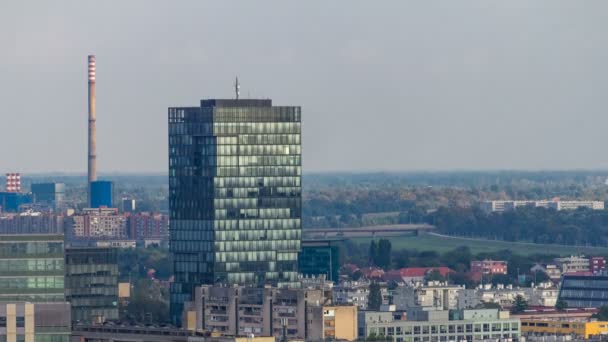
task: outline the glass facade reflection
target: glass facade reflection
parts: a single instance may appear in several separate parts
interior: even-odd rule
[[[72,321],[89,322],[95,322],[118,319],[119,315],[118,310],[118,256],[116,248],[96,247],[73,247],[66,249],[66,267],[66,299],[71,303]]]
[[[566,303],[568,308],[588,308],[590,307],[599,308],[608,304],[608,276],[603,275],[599,276],[569,275],[564,275],[561,284],[558,300],[562,300]]]
[[[0,234],[0,302],[26,301],[31,302],[45,302],[64,301],[64,242],[63,235],[44,235],[30,234],[16,235]]]
[[[270,100],[202,100],[200,107],[169,108],[170,239],[174,262],[175,281],[171,289],[172,316],[178,322],[184,300],[190,300],[194,287],[203,284],[235,284],[297,286],[297,263],[301,234],[301,107],[273,107]]]

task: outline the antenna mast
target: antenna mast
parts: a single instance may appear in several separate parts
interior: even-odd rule
[[[236,77],[235,84],[235,90],[236,100],[240,99],[239,98],[240,92],[240,84],[238,78],[239,77]]]

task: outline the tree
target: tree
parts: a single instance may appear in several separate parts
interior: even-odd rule
[[[386,269],[386,268],[390,268],[391,262],[391,242],[386,239],[381,239],[378,244],[377,251],[377,257],[375,261],[376,265]]]
[[[604,321],[608,320],[608,306],[606,305],[602,306],[601,306],[598,312],[591,317],[596,318],[600,321]]]
[[[446,279],[444,276],[443,277],[439,271],[434,269],[435,270],[431,270],[428,274],[425,275],[425,280],[428,281],[446,281]]]
[[[512,309],[513,314],[514,313],[520,313],[524,311],[528,308],[528,303],[525,298],[521,295],[516,295]]]
[[[368,304],[368,306],[367,304],[369,310],[379,310],[382,303],[382,297],[381,292],[380,285],[375,282],[372,282],[369,287]]]
[[[559,299],[556,303],[555,307],[558,311],[562,311],[566,309],[568,306],[567,301],[566,303],[563,299]]]
[[[378,248],[377,244],[375,240],[373,240],[370,242],[369,253],[369,260],[371,264],[375,265],[378,254]]]

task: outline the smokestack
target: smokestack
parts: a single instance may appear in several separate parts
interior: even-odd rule
[[[96,99],[95,90],[95,81],[96,61],[94,55],[89,55],[88,58],[88,139],[88,205],[90,208],[91,202],[91,183],[97,180],[96,169],[96,118],[95,103]]]

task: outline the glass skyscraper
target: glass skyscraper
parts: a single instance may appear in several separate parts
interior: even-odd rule
[[[234,100],[202,100],[199,107],[169,108],[170,247],[174,257],[175,280],[171,289],[171,308],[173,319],[179,321],[184,301],[190,300],[194,287],[203,284],[233,284],[297,286],[298,253],[301,239],[301,107],[272,106],[271,100]]]

